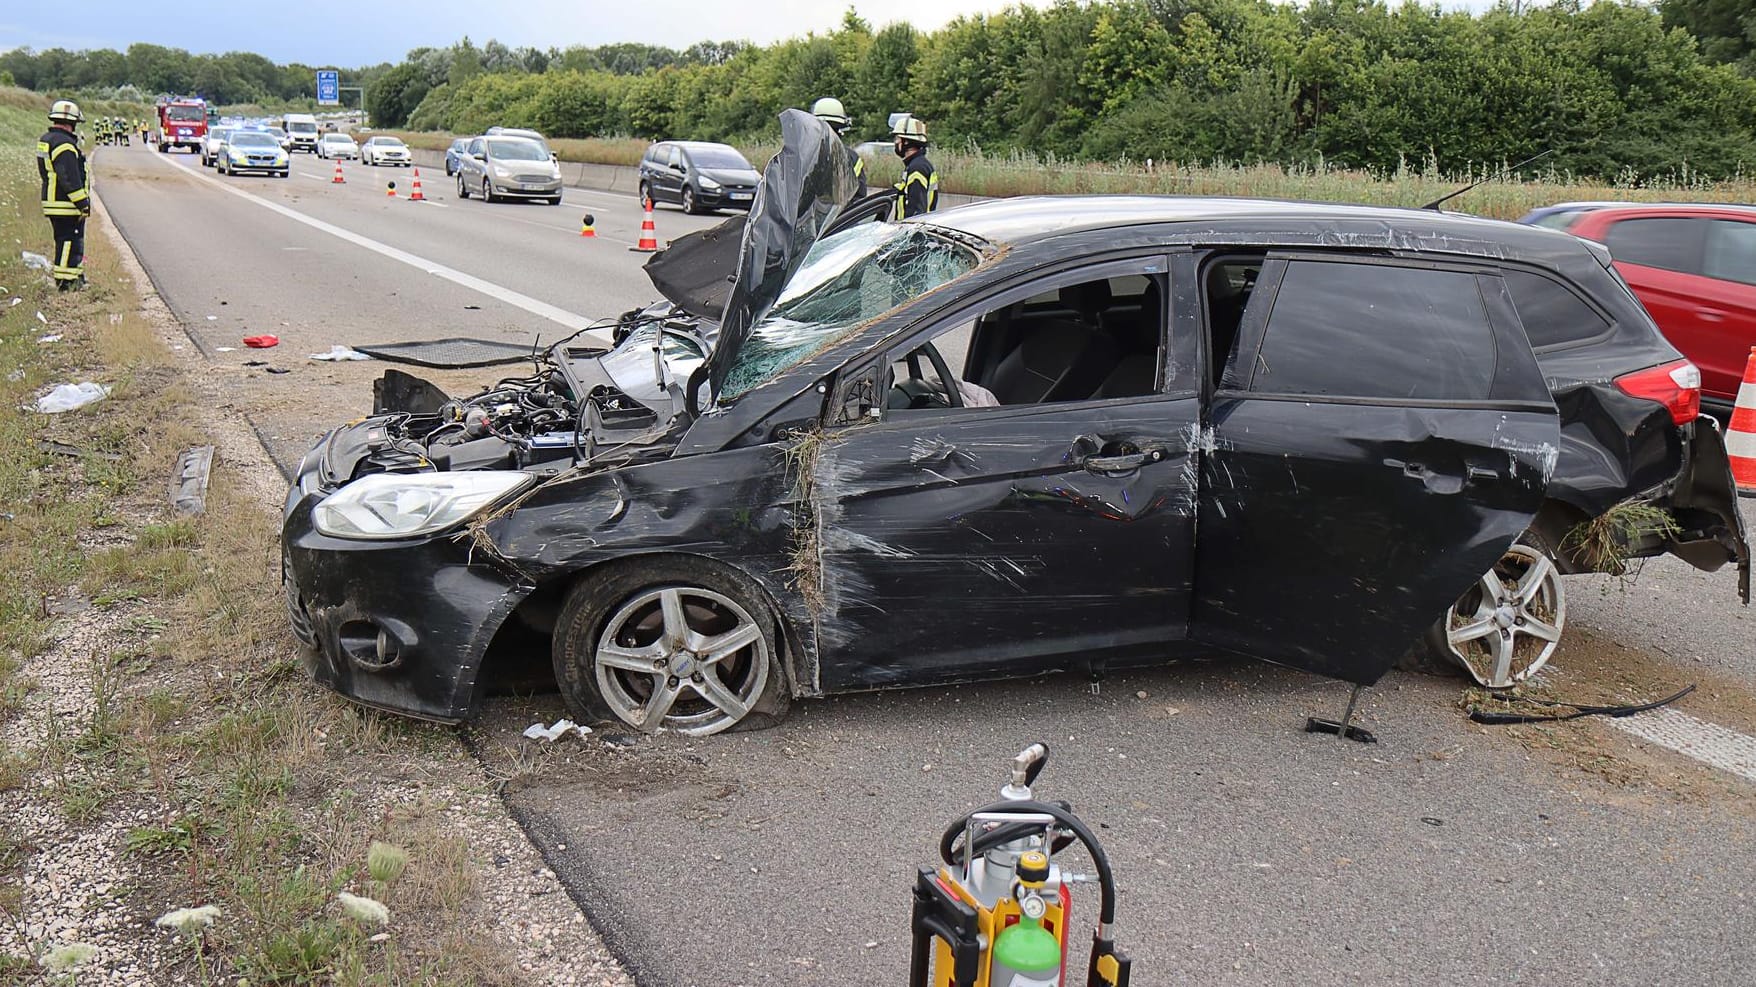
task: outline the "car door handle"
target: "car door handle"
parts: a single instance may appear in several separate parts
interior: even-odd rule
[[[1083,458],[1079,464],[1087,471],[1100,474],[1112,475],[1132,472],[1149,463],[1160,461],[1165,457],[1162,449],[1152,448],[1129,454],[1108,456],[1095,455]]]

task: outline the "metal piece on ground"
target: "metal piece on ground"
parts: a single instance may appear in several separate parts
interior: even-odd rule
[[[194,516],[204,513],[215,447],[208,445],[185,450],[178,458],[177,465],[170,482],[169,495],[173,506],[181,513]]]
[[[458,337],[442,339],[354,346],[356,351],[383,361],[440,369],[467,369],[527,362],[532,358],[533,348],[531,344]]]
[[[1305,731],[1315,733],[1328,733],[1363,743],[1376,744],[1377,740],[1374,734],[1362,727],[1351,725],[1358,700],[1365,687],[1357,684],[1352,690],[1342,720],[1336,721],[1313,717],[1308,718]]]

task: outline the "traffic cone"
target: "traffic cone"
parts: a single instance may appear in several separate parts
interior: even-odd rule
[[[341,164],[339,157],[335,163],[335,168],[334,175],[332,179],[332,184],[344,184],[345,180]]]
[[[1742,496],[1756,498],[1756,346],[1752,348],[1730,421],[1727,427],[1725,439],[1735,485]]]
[[[630,249],[637,252],[657,252],[658,246],[654,222],[652,201],[649,197],[643,200],[644,210],[644,217],[641,229],[640,237],[636,246]]]
[[[396,197],[396,184],[393,180],[387,183],[387,196],[392,198]]]
[[[579,236],[585,238],[595,238],[596,236],[594,225],[595,218],[592,214],[587,214],[583,217],[582,226]]]
[[[413,184],[412,189],[408,197],[408,201],[425,201],[422,189],[421,181],[418,166],[413,169]]]

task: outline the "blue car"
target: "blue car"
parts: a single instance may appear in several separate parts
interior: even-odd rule
[[[445,153],[444,159],[445,173],[448,178],[457,174],[461,167],[461,162],[467,153],[467,148],[470,142],[470,138],[459,138],[452,141]]]

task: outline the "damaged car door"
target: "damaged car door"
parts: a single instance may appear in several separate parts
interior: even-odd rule
[[[1559,451],[1557,410],[1502,281],[1492,267],[1344,254],[1269,253],[1208,257],[1200,271],[1205,322],[1219,375],[1202,435],[1192,635],[1201,642],[1360,684],[1374,683],[1450,602],[1492,567],[1539,509]],[[1514,615],[1508,608],[1504,626],[1485,630],[1511,638]]]
[[[838,379],[830,428],[812,455],[817,626],[822,648],[822,686],[828,691],[1022,673],[1076,655],[1081,662],[1134,652],[1163,653],[1162,643],[1186,636],[1196,479],[1186,440],[1198,420],[1200,395],[1193,379],[1164,387],[1166,360],[1165,257],[1155,256],[1062,271],[957,305],[867,363],[855,364]]]

